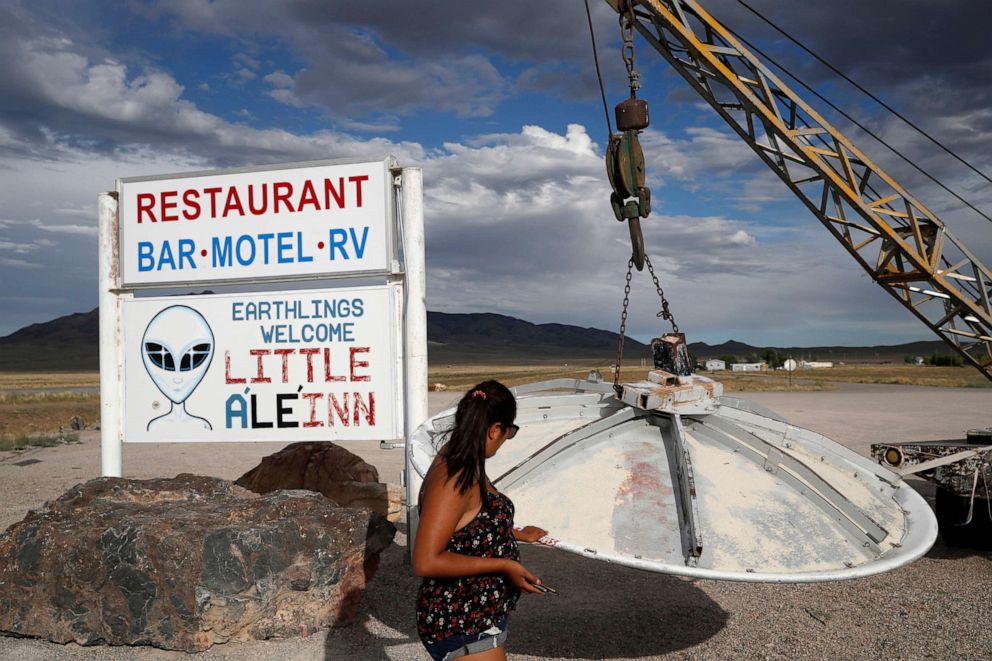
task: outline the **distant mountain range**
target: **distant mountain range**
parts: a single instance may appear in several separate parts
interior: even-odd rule
[[[459,314],[428,312],[428,332],[429,354],[432,363],[509,363],[589,359],[601,360],[605,364],[614,363],[618,333],[563,324],[535,324],[508,316],[489,313]],[[47,322],[30,325],[0,339],[0,371],[81,371],[98,369],[99,324],[97,309],[88,312],[68,315]],[[759,357],[768,348],[799,358],[841,361],[901,361],[904,356],[951,352],[940,340],[922,341],[899,345],[861,347],[758,347],[731,340],[722,344],[691,343],[688,348],[698,360],[730,354],[742,359],[752,355]],[[632,360],[650,356],[650,349],[644,344],[628,337],[624,354]]]

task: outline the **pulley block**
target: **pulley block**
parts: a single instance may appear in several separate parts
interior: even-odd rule
[[[637,131],[646,129],[649,125],[649,115],[648,104],[646,100],[636,98],[632,96],[616,105],[615,110],[615,117],[618,130],[626,132],[632,130]]]

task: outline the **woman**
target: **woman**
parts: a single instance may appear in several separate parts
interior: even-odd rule
[[[532,526],[515,531],[513,524],[514,504],[490,484],[485,469],[485,461],[516,434],[516,403],[512,393],[498,381],[488,380],[470,389],[458,403],[454,428],[426,474],[420,495],[420,521],[412,557],[413,569],[423,580],[417,602],[418,634],[434,660],[438,661],[460,658],[473,661],[506,660],[504,646],[508,616],[522,591],[541,595],[540,580],[520,563],[516,541],[534,542],[548,532]]]

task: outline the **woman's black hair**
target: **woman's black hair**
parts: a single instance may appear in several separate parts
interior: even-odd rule
[[[516,401],[509,389],[496,380],[487,380],[469,389],[462,398],[457,407],[454,426],[450,433],[449,439],[442,449],[442,455],[446,462],[449,476],[457,476],[456,486],[462,495],[471,487],[477,484],[485,492],[485,454],[489,428],[494,422],[506,426],[513,424],[516,414]]]

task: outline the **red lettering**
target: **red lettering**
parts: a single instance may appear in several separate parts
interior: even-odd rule
[[[315,211],[319,211],[320,208],[312,181],[307,180],[305,184],[298,203],[297,211],[302,212],[305,205],[312,205]]]
[[[338,208],[343,208],[345,204],[344,189],[344,178],[340,177],[338,183],[338,187],[336,190],[330,179],[325,178],[324,184],[325,203],[324,208],[330,210],[331,202],[332,195]]]
[[[189,220],[194,220],[199,217],[201,210],[198,200],[200,192],[195,189],[189,189],[184,192],[183,200],[187,208],[183,212],[184,217]],[[190,213],[189,208],[195,209],[195,213]]]
[[[222,216],[226,218],[230,210],[238,209],[237,210],[240,216],[244,216],[245,214],[236,188],[232,186],[229,189]]]
[[[267,208],[268,190],[268,185],[264,183],[261,186],[261,207],[256,208],[254,201],[254,185],[248,185],[248,203],[249,209],[253,215],[259,215],[264,214]]]
[[[305,349],[300,349],[299,353],[306,356],[307,368],[307,383],[314,383],[313,368],[313,356],[319,353],[321,349],[315,348],[307,348]]]
[[[332,376],[331,372],[330,349],[328,348],[324,348],[324,354],[325,382],[335,382],[346,381],[346,376]]]
[[[288,383],[289,362],[288,359],[289,355],[293,354],[295,350],[293,349],[274,349],[272,354],[282,356],[282,383]]]
[[[210,217],[215,219],[217,215],[216,204],[216,196],[222,189],[219,187],[214,187],[212,188],[207,188],[203,190],[203,194],[208,194],[210,198]]]
[[[143,212],[147,213],[151,222],[158,222],[153,213],[155,202],[155,198],[154,194],[146,193],[139,193],[137,196],[138,218],[138,224],[142,223]]]
[[[269,349],[253,349],[248,352],[257,358],[257,375],[251,378],[251,383],[271,383],[271,378],[264,375],[264,371],[263,356],[272,354]]]
[[[363,206],[362,188],[362,184],[370,178],[366,175],[362,175],[360,176],[353,176],[349,177],[349,181],[355,183],[356,193],[356,206],[360,208]]]
[[[306,428],[323,427],[324,423],[316,418],[317,406],[317,401],[323,397],[323,393],[316,392],[318,393],[301,393],[301,396],[305,399],[309,400],[310,406],[310,418],[302,424],[305,429]]]
[[[350,347],[350,379],[352,382],[365,381],[370,381],[372,378],[368,375],[356,375],[356,368],[367,368],[369,365],[368,361],[356,360],[356,354],[361,353],[368,353],[370,349],[369,347]]]
[[[349,426],[349,397],[348,393],[343,393],[343,407],[339,402],[335,394],[329,392],[328,397],[328,426],[335,426],[334,413],[337,413],[338,418],[343,426]]]
[[[370,392],[368,398],[367,406],[359,392],[354,392],[353,405],[354,425],[357,427],[360,423],[360,408],[364,413],[365,420],[368,426],[374,426],[375,422],[375,402],[374,393]]]
[[[169,210],[177,208],[177,203],[174,201],[167,201],[167,198],[173,199],[179,194],[175,191],[165,191],[160,194],[161,210],[161,218],[163,222],[170,221],[176,221],[179,219],[178,214],[169,215]]]
[[[289,212],[295,212],[289,198],[292,194],[292,184],[288,182],[275,182],[273,185],[273,213],[279,213],[280,201],[285,204]]]
[[[225,351],[225,381],[227,384],[246,383],[246,379],[243,377],[231,377],[231,358],[230,351]]]

